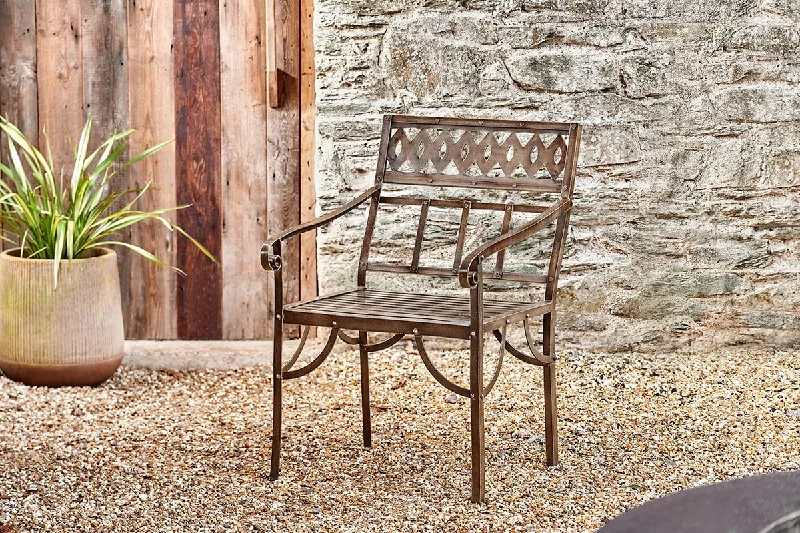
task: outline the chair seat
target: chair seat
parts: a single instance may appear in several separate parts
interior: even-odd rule
[[[358,330],[393,333],[412,333],[416,331],[421,335],[468,339],[470,335],[470,296],[392,292],[360,288],[307,301],[286,305],[284,309],[284,323]],[[517,322],[529,316],[541,315],[552,311],[552,301],[524,302],[484,300],[483,312],[484,316],[483,322],[486,330],[502,328],[506,321]]]

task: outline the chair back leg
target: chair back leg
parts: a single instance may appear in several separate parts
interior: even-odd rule
[[[372,446],[371,423],[370,398],[369,381],[369,366],[367,346],[367,333],[359,330],[360,371],[361,391],[363,445],[368,448]]]
[[[273,427],[271,456],[270,479],[275,480],[279,476],[282,427],[282,343],[283,332],[282,322],[278,316],[275,320],[273,347]]]
[[[545,437],[546,459],[547,465],[552,466],[557,465],[559,461],[558,450],[557,405],[556,400],[557,396],[556,383],[556,365],[554,361],[553,363],[543,365],[544,398],[545,414]],[[554,312],[544,315],[543,321],[543,354],[547,357],[555,357],[555,321]]]

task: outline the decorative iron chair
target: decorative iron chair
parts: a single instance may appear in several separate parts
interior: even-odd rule
[[[407,335],[412,335],[424,364],[437,381],[455,394],[469,398],[471,408],[472,502],[484,501],[485,448],[484,443],[484,399],[496,383],[506,351],[524,362],[541,366],[544,372],[545,442],[547,465],[558,463],[555,349],[556,291],[571,211],[581,126],[577,124],[400,116],[385,116],[377,164],[375,185],[337,209],[270,239],[261,248],[261,266],[274,272],[275,294],[273,373],[273,429],[270,479],[278,478],[282,427],[282,383],[303,376],[317,368],[328,356],[337,338],[359,347],[364,446],[371,447],[368,353],[390,347]],[[369,210],[357,273],[357,288],[303,302],[286,304],[283,300],[281,247],[284,241],[328,223],[368,202]],[[413,253],[409,264],[378,262],[368,259],[381,203],[421,207]],[[452,269],[419,265],[428,211],[430,207],[462,209]],[[456,277],[469,296],[377,291],[366,286],[368,272]],[[461,386],[446,378],[433,364],[424,347],[423,336],[437,336],[470,341],[469,387]],[[444,187],[503,190],[532,197],[536,193],[557,198],[547,206],[524,203],[504,203],[475,200],[387,194],[388,186],[429,186],[432,194]],[[545,268],[538,274],[505,271],[504,262],[505,250],[554,224],[553,245]],[[478,209],[504,212],[499,235],[463,255],[469,213]],[[488,279],[530,283],[543,286],[543,300],[534,302],[484,300],[484,283]],[[330,336],[320,354],[306,365],[294,370],[311,326],[331,328]],[[484,381],[484,332],[492,332],[500,344],[500,358],[488,382]],[[283,327],[289,323],[304,326],[301,344],[289,361],[283,362]],[[510,344],[506,335],[508,325],[522,323],[530,353],[522,352]],[[534,317],[543,317],[542,351],[537,346],[528,322]],[[530,213],[535,219],[511,229],[513,213]],[[383,342],[368,344],[367,332],[383,332],[393,335]],[[484,272],[484,259],[496,254],[494,269]],[[357,330],[358,337],[345,334],[343,330]]]

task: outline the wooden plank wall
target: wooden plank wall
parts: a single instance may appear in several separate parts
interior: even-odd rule
[[[189,273],[184,278],[132,254],[119,253],[127,337],[152,339],[193,338],[257,339],[271,336],[271,280],[259,266],[258,249],[269,233],[314,216],[314,85],[313,0],[280,0],[279,15],[273,22],[265,0],[23,0],[0,0],[0,112],[19,125],[30,138],[41,143],[47,133],[56,160],[71,162],[70,137],[74,142],[88,113],[94,114],[94,140],[128,127],[137,128],[128,151],[132,155],[162,140],[175,139],[166,149],[116,177],[115,186],[140,188],[151,182],[150,190],[139,202],[139,209],[152,209],[191,203],[191,207],[168,215],[196,237],[218,258],[218,265],[207,260],[185,240],[169,233],[159,224],[141,224],[123,236]],[[316,244],[313,234],[289,249],[294,259],[287,268],[288,293],[296,298],[316,296]],[[267,107],[267,51],[273,42],[287,52],[282,83],[290,96],[279,109]],[[276,31],[267,35],[268,20]]]

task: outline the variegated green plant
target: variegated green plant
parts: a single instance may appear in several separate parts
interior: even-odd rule
[[[37,259],[53,259],[54,280],[57,285],[59,268],[62,261],[85,257],[92,248],[110,245],[123,246],[158,264],[182,271],[165,263],[148,251],[134,244],[119,240],[119,231],[147,219],[153,219],[161,223],[170,231],[176,231],[186,237],[213,261],[213,256],[197,241],[178,226],[169,222],[163,215],[170,211],[187,207],[187,205],[141,212],[133,207],[150,186],[150,182],[143,189],[109,190],[110,181],[114,175],[157,151],[169,143],[161,143],[138,154],[123,163],[118,163],[128,144],[127,138],[136,130],[129,130],[113,134],[91,153],[88,148],[93,118],[89,116],[74,151],[75,164],[66,185],[63,167],[57,173],[48,142],[47,157],[24,136],[21,131],[4,117],[0,117],[0,130],[7,135],[9,160],[6,165],[0,162],[0,171],[8,178],[0,181],[0,218],[3,233],[0,238],[20,246],[22,257]]]

